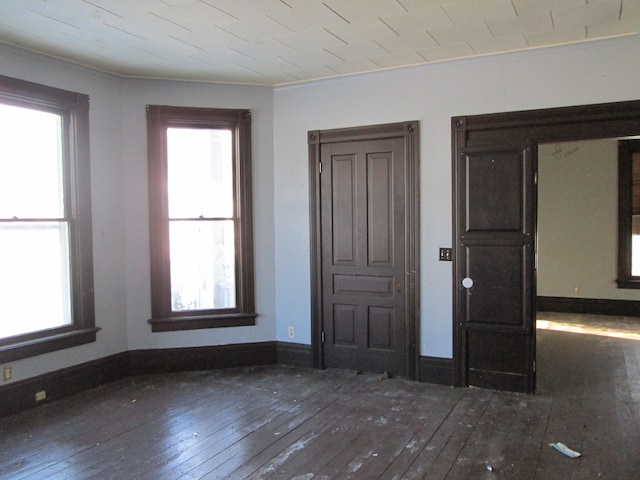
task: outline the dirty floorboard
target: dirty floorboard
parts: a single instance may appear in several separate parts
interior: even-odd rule
[[[582,326],[597,322],[599,330],[591,333],[538,329],[538,390],[535,396],[470,388],[459,389],[338,370],[318,370],[278,366],[131,377],[0,420],[0,479],[212,479],[216,478],[245,479],[400,479],[640,479],[640,336],[625,338],[605,333],[618,329],[640,333],[640,319],[581,316]],[[548,443],[560,441],[583,455],[575,460],[551,448]],[[549,321],[570,324],[577,316],[548,314]]]

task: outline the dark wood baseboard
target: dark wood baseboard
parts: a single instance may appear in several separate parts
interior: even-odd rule
[[[422,382],[453,386],[454,384],[454,366],[453,359],[435,357],[421,356],[419,359],[419,381]]]
[[[311,345],[307,345],[287,342],[277,342],[277,364],[289,365],[313,368],[313,357]]]
[[[120,379],[128,375],[128,351],[77,365],[9,384],[0,388],[0,417],[6,416],[66,397],[94,387]],[[40,401],[36,401],[36,392],[46,392],[46,398]]]
[[[184,371],[209,370],[224,368],[276,364],[276,342],[259,342],[261,343],[237,344],[215,346],[143,350],[128,351],[128,375],[138,375]]]
[[[111,382],[130,376],[184,371],[211,370],[223,368],[279,364],[313,368],[312,346],[285,342],[262,342],[253,343],[200,347],[161,349],[135,350],[124,352],[12,383],[0,388],[0,417],[11,415],[47,403]],[[453,386],[453,360],[433,357],[420,357],[419,374],[419,381]],[[39,401],[35,401],[35,393],[46,391],[46,399]]]
[[[124,352],[23,380],[14,382],[0,388],[0,417],[6,416],[66,397],[128,376],[182,371],[209,370],[223,368],[275,364],[277,360],[277,342],[259,342],[261,343],[239,344],[205,347],[139,350]],[[35,393],[46,391],[46,399],[39,401],[35,401]]]
[[[537,309],[540,311],[591,314],[605,315],[628,316],[640,316],[640,302],[627,300],[596,299],[561,297],[553,297],[539,296],[537,299]]]

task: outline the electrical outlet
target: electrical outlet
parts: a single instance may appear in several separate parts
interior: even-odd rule
[[[38,402],[46,399],[46,392],[47,391],[43,390],[35,393],[35,401]]]
[[[12,376],[12,369],[10,365],[7,365],[3,367],[3,381],[6,381],[11,380]]]
[[[293,326],[289,326],[288,329],[288,337],[291,338],[295,338],[295,330]]]

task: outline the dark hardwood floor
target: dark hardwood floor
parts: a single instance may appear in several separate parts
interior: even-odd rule
[[[194,479],[198,478],[265,479],[420,479],[640,479],[640,319],[582,316],[577,320],[585,325],[600,323],[600,333],[575,333],[546,329],[538,330],[538,393],[533,396],[476,389],[459,389],[338,370],[316,370],[279,366],[131,377],[0,420],[0,479]],[[544,313],[551,326],[576,324],[576,316]],[[559,441],[583,454],[574,460],[549,447],[549,443]],[[623,329],[631,339],[606,335]]]

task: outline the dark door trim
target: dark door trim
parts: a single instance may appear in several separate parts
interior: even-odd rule
[[[457,169],[457,159],[466,149],[486,147],[497,144],[504,146],[517,146],[526,143],[533,144],[631,136],[640,134],[640,101],[611,103],[481,115],[452,117],[452,173],[453,240],[459,238],[459,219],[464,206],[457,204],[460,173]],[[454,248],[453,267],[453,314],[455,386],[465,386],[466,378],[465,352],[466,348],[464,335],[461,330],[462,313],[459,308],[459,285],[457,257],[459,256]],[[534,188],[534,178],[531,178],[529,188]],[[538,231],[536,222],[534,233]],[[535,277],[535,271],[530,273]]]
[[[406,342],[406,369],[408,378],[414,380],[418,378],[418,350],[420,315],[419,302],[419,163],[419,125],[417,121],[329,130],[308,131],[309,186],[310,204],[310,249],[311,271],[311,337],[314,368],[324,368],[322,337],[322,287],[320,189],[321,158],[320,153],[320,145],[330,143],[397,138],[403,138],[405,146],[407,172],[405,182],[406,199],[405,204],[405,250],[406,280],[405,299]]]

